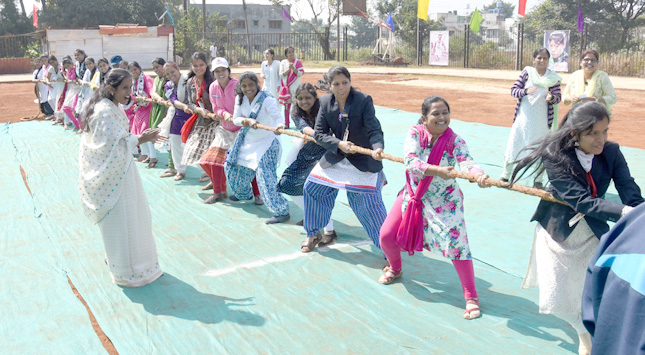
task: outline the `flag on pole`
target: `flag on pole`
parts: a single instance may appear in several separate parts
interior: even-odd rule
[[[390,30],[393,32],[395,31],[395,27],[394,22],[392,17],[391,12],[390,12],[387,17],[385,21],[385,23],[386,23],[390,26]]]
[[[527,0],[519,0],[518,9],[518,14],[522,16],[523,17],[525,17],[525,12]]]
[[[172,16],[170,11],[169,10],[167,5],[165,5],[165,8],[168,15],[174,27],[176,27],[176,23],[175,25],[174,20]]]
[[[428,18],[428,16],[429,0],[418,0],[418,8],[417,17],[427,22]]]
[[[37,28],[39,27],[38,22],[38,15],[37,10],[38,10],[35,4],[33,4],[33,12],[32,16],[33,20],[33,25],[36,29]]]
[[[289,21],[292,22],[293,22],[293,20],[290,15],[285,9],[286,8],[282,7],[282,14],[283,18],[284,18]]]
[[[584,18],[582,13],[580,3],[578,6],[577,29],[581,34],[582,34],[584,30]]]
[[[479,12],[476,8],[472,15],[470,23],[470,29],[471,29],[473,33],[477,34],[479,31],[481,22],[483,22],[483,18]]]

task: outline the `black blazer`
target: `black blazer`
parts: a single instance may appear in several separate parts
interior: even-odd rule
[[[370,156],[359,154],[346,154],[338,148],[338,143],[342,140],[347,124],[347,117],[339,121],[340,107],[333,94],[327,94],[320,98],[320,107],[315,125],[315,140],[328,151],[320,160],[321,167],[326,168],[340,161],[345,158],[360,171],[371,172],[378,172],[382,170],[382,162],[375,160]],[[352,88],[345,104],[345,112],[349,111],[349,132],[348,141],[358,146],[374,150],[384,147],[383,134],[380,123],[376,117],[371,96],[356,91]]]
[[[624,204],[634,207],[644,202],[640,189],[631,176],[625,159],[616,143],[606,142],[602,153],[594,157],[592,167],[590,172],[597,189],[597,197],[592,197],[592,189],[586,178],[586,174],[576,156],[574,149],[567,150],[562,153],[566,156],[574,170],[573,176],[570,172],[555,172],[554,163],[546,158],[543,162],[550,182],[549,190],[557,200],[565,201],[567,205],[542,200],[531,220],[539,222],[542,227],[546,229],[554,240],[560,242],[565,240],[577,225],[569,226],[569,220],[579,212],[584,213],[586,221],[598,239],[610,229],[606,221],[616,221],[620,218]],[[603,199],[612,179],[623,204],[608,201]]]

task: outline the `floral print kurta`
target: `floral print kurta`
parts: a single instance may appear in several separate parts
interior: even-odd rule
[[[471,260],[472,256],[470,251],[464,218],[463,195],[456,180],[452,179],[446,180],[435,175],[425,195],[421,199],[424,206],[423,213],[424,247],[431,251],[453,260]],[[415,191],[428,165],[427,161],[433,146],[421,147],[418,129],[424,126],[415,126],[410,129],[405,140],[404,151],[404,160],[406,168],[410,172],[411,188]],[[460,171],[466,171],[472,174],[483,172],[470,155],[465,141],[457,135],[454,135],[454,141],[448,141],[439,166],[458,166]],[[402,211],[405,212],[410,196],[405,189],[403,195]]]

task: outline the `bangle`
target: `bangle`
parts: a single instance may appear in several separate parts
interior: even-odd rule
[[[242,122],[244,126],[245,124],[246,126],[246,118],[244,118]]]

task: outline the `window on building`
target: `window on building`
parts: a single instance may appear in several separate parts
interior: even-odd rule
[[[234,29],[244,29],[245,27],[245,21],[240,19],[234,19],[236,20],[232,20],[232,24]]]
[[[256,27],[260,26],[259,25],[259,20],[253,20],[253,25]]]
[[[280,20],[269,20],[269,28],[272,29],[282,29],[282,21]]]

